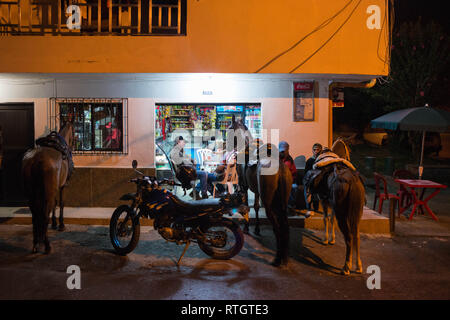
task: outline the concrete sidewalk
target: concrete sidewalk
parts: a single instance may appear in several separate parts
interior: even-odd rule
[[[115,208],[103,207],[99,208],[83,207],[66,207],[64,210],[64,224],[92,225],[109,225],[111,216]],[[365,206],[362,220],[360,226],[361,233],[380,234],[389,234],[389,219],[366,207]],[[26,207],[0,207],[0,223],[7,224],[32,224],[30,209]],[[289,216],[289,224],[294,227],[299,227],[320,230],[324,228],[323,223],[323,215],[317,212],[314,216],[306,219],[301,215]],[[261,225],[270,223],[265,214],[264,208],[259,209],[259,217]],[[255,224],[256,219],[253,207],[250,211],[250,221],[251,225]],[[153,221],[148,219],[142,219],[141,224],[147,226],[153,225]],[[242,218],[238,213],[232,217],[237,219]],[[57,209],[57,216],[60,214]],[[252,231],[254,226],[251,226]]]

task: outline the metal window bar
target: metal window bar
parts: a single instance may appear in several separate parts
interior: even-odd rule
[[[22,11],[27,5],[21,5],[21,1],[27,0],[9,1],[0,0],[0,15],[0,31],[6,34],[19,35],[42,35],[46,34],[59,35],[152,35],[166,34],[181,35],[187,19],[182,20],[185,11],[186,0],[179,0],[175,3],[166,4],[156,3],[152,0],[132,0],[128,3],[124,3],[120,0],[108,0],[105,4],[100,0],[88,3],[83,0],[78,0],[76,5],[80,7],[81,21],[81,29],[68,29],[67,20],[71,14],[66,13],[67,8],[72,4],[73,0],[64,1],[56,0],[29,0],[28,10]],[[97,9],[97,15],[93,18],[93,11]],[[148,6],[148,13],[144,12],[143,8]],[[107,14],[102,13],[102,8]]]
[[[72,114],[76,128],[81,122],[81,131],[79,127],[76,134],[81,134],[79,141],[74,150],[74,154],[86,155],[109,154],[128,154],[128,111],[126,98],[51,98],[49,104],[49,127],[53,130],[58,131],[63,120],[67,120]],[[96,134],[95,131],[95,122],[99,115],[95,112],[98,107],[103,107],[104,110],[110,109],[109,115],[115,114],[116,128],[120,130],[119,148],[104,148],[102,143],[101,148],[95,145]],[[89,106],[88,110],[91,112],[91,118],[89,132],[86,131],[86,122],[85,114],[86,106]],[[107,122],[105,116],[101,124],[105,126]],[[90,137],[90,147],[84,143]],[[64,111],[60,106],[65,106]],[[100,141],[104,141],[103,136]]]

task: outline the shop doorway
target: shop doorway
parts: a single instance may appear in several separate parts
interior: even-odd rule
[[[33,103],[10,103],[6,104],[0,104],[0,125],[1,131],[0,136],[0,154],[2,158],[0,170],[0,205],[15,206],[23,206],[27,204],[27,200],[24,195],[23,186],[21,175],[21,169],[22,157],[27,150],[34,147],[34,107]]]
[[[197,169],[213,170],[213,167],[202,166],[201,151],[208,149],[214,152],[219,152],[222,150],[217,150],[226,139],[226,130],[231,124],[232,118],[238,119],[242,119],[252,135],[253,138],[262,138],[262,119],[261,104],[257,103],[230,103],[212,104],[202,103],[195,104],[171,103],[159,104],[157,103],[155,107],[155,138],[159,145],[165,152],[161,152],[160,148],[156,148],[155,160],[157,173],[158,177],[170,178],[172,175],[165,153],[169,155],[172,148],[175,137],[171,136],[179,129],[182,129],[187,136],[183,138],[191,142],[185,147],[185,151],[197,162]]]

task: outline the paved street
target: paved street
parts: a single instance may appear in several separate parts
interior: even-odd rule
[[[106,226],[67,225],[66,232],[48,231],[53,251],[50,255],[30,254],[32,243],[32,225],[0,225],[0,299],[218,299],[240,300],[291,299],[450,299],[450,293],[450,245],[448,236],[401,236],[397,237],[370,235],[361,235],[361,253],[364,270],[370,265],[378,265],[381,270],[381,289],[368,290],[366,281],[370,274],[340,276],[339,269],[344,262],[345,249],[342,236],[337,233],[337,243],[333,246],[324,246],[317,241],[324,235],[322,231],[291,228],[291,258],[288,267],[284,269],[273,268],[270,264],[274,256],[275,243],[271,226],[263,225],[261,238],[246,235],[244,247],[239,255],[228,261],[211,260],[194,244],[189,248],[179,267],[175,263],[184,248],[173,243],[167,243],[150,227],[142,227],[140,245],[126,257],[120,257],[113,253]],[[81,270],[81,289],[68,290],[66,283],[69,276],[66,269],[71,265],[78,265]]]

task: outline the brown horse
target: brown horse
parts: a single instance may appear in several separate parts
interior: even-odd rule
[[[276,245],[277,249],[276,256],[272,264],[275,266],[285,265],[288,263],[289,241],[289,227],[287,213],[287,207],[293,181],[292,176],[289,170],[285,165],[283,160],[278,155],[278,159],[274,156],[271,163],[265,156],[271,157],[274,151],[278,152],[277,148],[272,144],[265,144],[260,149],[259,153],[261,157],[260,161],[258,162],[257,173],[258,188],[265,211],[267,217],[272,225],[276,240]],[[279,166],[270,172],[264,172],[273,165]]]
[[[68,180],[71,167],[71,156],[63,155],[63,153],[52,147],[46,146],[38,146],[35,148],[27,151],[23,157],[22,166],[22,172],[25,189],[26,194],[29,200],[29,206],[32,213],[33,233],[33,247],[32,252],[36,254],[40,242],[45,244],[45,254],[51,251],[47,235],[47,231],[50,211],[53,211],[52,222],[52,227],[56,230],[56,219],[55,214],[58,194],[59,196],[60,215],[59,218],[59,231],[64,230],[63,213],[64,204],[63,201],[63,190]],[[62,144],[69,148],[69,154],[71,151],[74,138],[73,127],[72,123],[66,122],[59,131],[58,136],[54,134],[57,139],[64,140]]]
[[[325,237],[322,243],[327,244],[334,245],[335,241],[335,215],[334,210],[329,210],[330,205],[328,200],[326,198],[321,200],[323,208],[323,217],[325,233]],[[350,149],[346,143],[344,139],[339,137],[332,145],[331,151],[339,157],[348,161],[350,161]],[[332,240],[328,241],[329,235],[330,235]]]
[[[331,157],[332,161],[328,164],[317,169],[320,173],[318,177],[321,177],[314,182],[316,185],[311,190],[312,193],[317,193],[322,202],[324,208],[325,236],[325,243],[328,243],[328,218],[332,224],[332,239],[331,244],[334,243],[334,219],[337,219],[338,225],[344,237],[346,248],[346,256],[345,263],[341,271],[343,275],[348,275],[352,266],[352,250],[355,249],[356,259],[356,273],[362,273],[362,265],[360,257],[360,243],[359,224],[363,213],[363,209],[365,202],[365,190],[361,179],[358,173],[350,163],[343,161],[337,162]],[[344,160],[349,159],[349,149],[342,140],[337,140],[333,146],[333,150]],[[332,214],[330,218],[328,216],[328,206],[332,207]],[[320,161],[320,157],[315,161]]]

